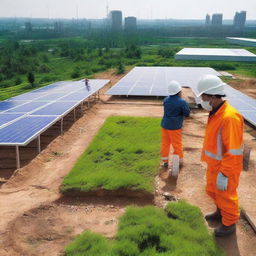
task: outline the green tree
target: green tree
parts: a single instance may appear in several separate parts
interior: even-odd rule
[[[34,73],[32,72],[28,72],[27,77],[28,81],[31,85],[32,88],[34,86],[35,78]]]
[[[117,69],[117,74],[121,74],[125,73],[125,69],[124,65],[120,60],[120,64],[119,62]]]

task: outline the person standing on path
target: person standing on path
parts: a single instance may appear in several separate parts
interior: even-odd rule
[[[237,188],[238,187],[240,174],[242,170],[243,154],[243,131],[244,123],[243,118],[227,101],[223,100],[225,93],[224,89],[226,85],[219,77],[212,75],[207,75],[202,77],[198,84],[198,97],[201,97],[201,104],[203,108],[210,112],[206,128],[201,160],[207,163],[206,180],[207,178],[206,190],[207,194],[212,198],[216,206],[216,212],[206,215],[205,218],[208,221],[221,221],[223,224],[214,230],[215,236],[222,237],[235,233],[236,229],[236,223],[239,219],[239,210]]]
[[[173,148],[173,155],[178,156],[180,161],[176,164],[182,164],[183,158],[182,133],[182,126],[184,117],[188,117],[190,113],[190,109],[188,104],[182,97],[182,88],[178,81],[171,81],[168,87],[168,92],[169,96],[165,98],[163,102],[164,108],[164,114],[161,122],[162,132],[162,143],[161,147],[162,163],[162,167],[168,168],[169,155],[170,151],[171,144]],[[177,165],[176,168],[180,168]]]

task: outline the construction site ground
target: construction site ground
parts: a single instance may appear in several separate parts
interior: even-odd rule
[[[66,198],[60,194],[59,189],[64,176],[68,174],[75,162],[90,143],[106,119],[111,115],[162,117],[163,111],[161,100],[154,98],[147,99],[139,97],[135,98],[111,97],[103,94],[106,89],[102,91],[101,99],[89,109],[60,136],[56,133],[55,137],[44,149],[40,154],[36,156],[24,166],[15,172],[8,170],[2,172],[8,179],[0,189],[0,256],[7,256],[50,256],[63,255],[64,248],[77,235],[87,229],[113,239],[117,230],[118,219],[124,212],[128,205],[134,204],[143,206],[152,203],[142,198],[128,198],[114,197],[110,198],[96,197],[78,198],[80,197]],[[193,109],[190,117],[185,120],[183,130],[184,158],[184,165],[177,180],[169,177],[168,171],[161,170],[161,174],[156,179],[156,195],[153,203],[161,208],[167,203],[162,193],[167,192],[179,199],[184,199],[200,208],[204,214],[215,210],[212,202],[205,193],[205,164],[200,162],[201,149],[204,136],[204,131],[208,115],[205,111],[198,109]],[[252,222],[256,223],[256,175],[255,166],[256,160],[255,129],[247,125],[244,134],[244,142],[252,148],[248,171],[242,171],[239,188],[240,206],[250,218]],[[238,223],[236,235],[225,238],[217,239],[217,243],[226,251],[228,256],[256,256],[256,234],[245,219],[241,218]],[[231,81],[230,84],[256,99],[255,87],[256,79],[247,79],[243,78],[243,82]],[[114,85],[122,76],[115,76],[111,70],[100,74],[96,77],[110,79]],[[194,97],[189,89],[184,89],[184,96],[190,103]]]

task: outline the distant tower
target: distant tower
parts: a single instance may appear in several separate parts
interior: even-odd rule
[[[130,16],[132,17],[127,17],[125,18],[125,22],[124,26],[126,31],[133,31],[137,29],[137,21],[136,17],[134,17]]]
[[[213,14],[212,17],[212,23],[210,24],[217,26],[221,26],[222,24],[223,14]]]
[[[208,14],[207,13],[205,21],[205,25],[210,25],[210,20],[211,22],[210,18],[210,15]]]
[[[117,30],[122,30],[122,12],[118,10],[113,10],[115,11],[111,11],[110,18],[111,16],[111,26],[112,30],[119,31]]]
[[[109,6],[107,2],[106,9],[106,17],[109,18]]]
[[[238,12],[237,11],[234,17],[233,23],[234,27],[241,28],[243,28],[245,26],[246,18],[246,11],[241,11],[240,13]]]
[[[31,22],[26,22],[25,24],[25,28],[26,32],[31,32],[32,30],[32,26]]]

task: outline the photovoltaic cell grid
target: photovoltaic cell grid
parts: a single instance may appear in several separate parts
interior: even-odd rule
[[[109,90],[108,89],[107,94],[112,95],[139,96],[168,96],[167,87],[171,80],[175,80],[179,82],[184,87],[190,87],[197,94],[197,84],[201,76],[207,74],[211,74],[219,76],[222,75],[211,68],[183,67],[136,67],[123,78],[114,86]]]
[[[129,96],[133,95],[140,96],[168,96],[167,87],[170,81],[173,80],[179,81],[183,87],[190,87],[196,95],[197,93],[197,84],[201,76],[207,74],[211,74],[221,76],[221,74],[210,68],[184,67],[136,67],[107,92],[107,94],[112,95],[122,95]],[[226,93],[229,103],[241,113],[247,121],[256,126],[256,100],[236,90],[229,86],[227,86]],[[196,97],[196,101],[200,102]]]
[[[229,103],[235,108],[243,115],[244,119],[251,123],[252,125],[256,126],[256,100],[248,96],[233,88],[229,86],[227,86],[225,90],[226,95]]]
[[[64,116],[89,97],[94,94],[108,83],[109,83],[109,80],[90,80],[89,87],[85,86],[84,81],[70,82],[71,81],[58,82],[50,85],[9,99],[5,101],[0,102],[0,145],[25,145]]]

